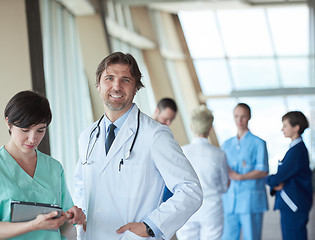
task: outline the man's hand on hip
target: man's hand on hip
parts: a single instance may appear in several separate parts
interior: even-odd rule
[[[145,224],[143,223],[141,223],[131,222],[119,228],[116,232],[120,234],[128,230],[132,232],[141,237],[149,237],[147,233]]]

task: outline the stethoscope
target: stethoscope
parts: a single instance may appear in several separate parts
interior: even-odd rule
[[[104,117],[104,114],[99,120],[97,124],[92,130],[89,136],[89,140],[88,144],[85,158],[85,162],[81,162],[82,165],[89,165],[93,163],[93,160],[89,161],[91,153],[92,153],[96,143],[100,135],[100,124]],[[135,136],[132,143],[130,148],[129,149],[125,154],[125,160],[127,160],[130,156],[136,140],[137,138],[139,128],[140,124],[140,111],[138,108],[137,130],[136,128],[136,131]],[[122,158],[119,164],[119,172],[121,169],[121,165],[123,165],[123,158]],[[94,141],[92,145],[91,144],[94,137],[94,140]]]

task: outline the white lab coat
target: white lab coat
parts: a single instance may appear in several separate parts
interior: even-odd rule
[[[177,233],[177,238],[180,240],[192,239],[196,240],[201,239],[221,239],[223,228],[223,217],[222,194],[226,192],[228,188],[228,166],[225,153],[217,147],[210,144],[206,138],[196,137],[192,141],[192,143],[182,147],[184,153],[192,165],[197,174],[200,181],[203,193],[203,202],[200,208]]]
[[[86,151],[91,130],[96,126],[97,122],[84,131],[79,138],[79,146],[80,156],[75,175],[75,191],[74,198],[75,204],[85,210],[87,215],[87,233],[81,235],[78,239],[84,239],[83,235],[89,240],[144,239],[128,231],[122,234],[117,234],[116,229],[130,222],[141,222],[147,217],[161,230],[163,238],[170,239],[173,235],[189,218],[200,206],[202,201],[202,192],[198,178],[191,165],[182,152],[168,127],[158,123],[145,114],[141,113],[139,131],[131,156],[125,161],[119,172],[119,163],[129,149],[136,133],[138,113],[138,109],[135,104],[129,115],[117,135],[107,155],[105,153],[105,124],[103,119],[100,125],[100,136],[90,157],[94,163],[89,165],[80,164],[85,161]],[[164,203],[160,204],[165,184],[174,192],[174,196]],[[162,238],[158,235],[156,239]]]

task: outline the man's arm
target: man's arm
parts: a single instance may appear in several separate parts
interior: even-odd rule
[[[151,159],[155,165],[157,174],[161,176],[168,187],[174,194],[171,198],[164,202],[151,212],[143,220],[152,230],[156,238],[160,239],[162,237],[169,240],[174,234],[191,216],[201,206],[202,200],[202,190],[197,176],[191,165],[183,153],[179,145],[174,139],[172,134],[168,127],[163,126],[161,130],[157,131],[153,138],[150,156]],[[140,236],[148,237],[147,230],[144,223],[136,223],[132,222],[120,227],[117,231],[118,234],[128,230]]]
[[[230,170],[229,171],[229,177],[234,180],[240,181],[244,180],[257,179],[266,177],[268,174],[268,172],[264,171],[254,170],[249,172],[245,174],[240,174],[234,171]]]
[[[265,141],[260,141],[256,142],[256,148],[257,150],[255,158],[256,158],[256,162],[255,165],[254,170],[248,172],[243,174],[240,174],[234,171],[230,170],[229,171],[229,176],[231,179],[240,181],[245,180],[258,179],[266,177],[268,174],[269,167],[268,162],[268,156],[267,149]]]
[[[156,227],[162,231],[164,236],[166,239],[171,238],[176,231],[198,210],[202,203],[202,197],[203,195],[198,177],[190,163],[183,153],[181,148],[175,140],[169,128],[164,126],[162,130],[158,131],[154,136],[153,143],[151,150],[151,156],[167,187],[173,192],[173,196],[163,203],[150,214],[148,216],[145,220],[152,229]],[[150,226],[151,222],[156,226]]]

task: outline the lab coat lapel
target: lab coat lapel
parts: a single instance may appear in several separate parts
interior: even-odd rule
[[[110,161],[114,160],[115,156],[117,159],[117,157],[122,158],[127,150],[129,150],[131,143],[130,141],[130,144],[126,144],[127,141],[134,136],[136,131],[137,125],[137,118],[138,108],[135,104],[134,106],[130,113],[128,117],[125,121],[122,127],[119,131],[108,153],[105,161],[101,168],[101,172],[104,171],[104,170]],[[104,145],[105,147],[105,143],[104,141]]]

